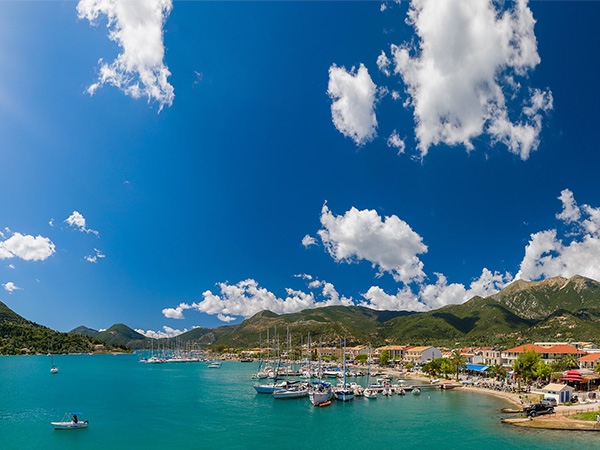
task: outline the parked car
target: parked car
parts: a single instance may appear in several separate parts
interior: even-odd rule
[[[540,400],[540,403],[545,405],[554,407],[557,406],[557,402],[556,399],[552,398],[545,398]]]
[[[523,409],[523,412],[529,417],[534,417],[545,414],[550,414],[554,413],[554,407],[540,403],[534,404],[530,406]]]

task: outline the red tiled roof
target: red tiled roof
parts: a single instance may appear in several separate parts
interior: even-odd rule
[[[600,353],[594,353],[587,355],[580,358],[579,357],[579,361],[595,361],[599,359],[600,359]]]
[[[543,347],[536,345],[530,344],[526,344],[512,349],[505,350],[505,352],[520,353],[533,350],[537,353],[553,353],[564,354],[571,353],[576,354],[580,352],[580,351],[573,347],[569,345],[558,345],[550,347]]]

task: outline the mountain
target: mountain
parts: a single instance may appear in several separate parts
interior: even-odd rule
[[[126,325],[122,324],[115,324],[105,331],[98,331],[84,326],[80,326],[70,331],[69,333],[93,337],[98,339],[110,345],[126,347],[134,349],[138,349],[147,348],[151,341],[143,335],[135,331]]]
[[[521,316],[527,318],[541,320],[559,310],[574,312],[584,309],[600,309],[600,283],[594,280],[577,275],[569,279],[561,277],[556,277],[536,282],[529,282],[521,280],[516,281],[491,297]]]
[[[370,342],[374,345],[389,343],[450,346],[463,345],[487,345],[510,346],[524,342],[539,341],[595,340],[600,334],[600,283],[589,278],[575,276],[570,278],[557,277],[535,282],[515,281],[496,294],[485,298],[475,297],[460,305],[449,305],[436,310],[420,313],[401,311],[378,311],[358,306],[333,306],[311,309],[289,314],[277,314],[270,311],[262,311],[236,325],[226,325],[212,329],[195,328],[179,336],[178,340],[183,344],[189,343],[204,346],[258,347],[260,331],[264,344],[267,330],[277,328],[281,344],[285,343],[288,326],[295,346],[306,339],[310,332],[312,342],[335,343],[346,337],[350,345]],[[108,342],[136,349],[148,348],[148,339],[120,323],[95,336]],[[79,333],[92,336],[97,332],[84,327],[78,327]]]
[[[44,354],[48,352],[51,345],[55,353],[90,352],[94,350],[94,346],[104,343],[93,337],[75,334],[61,333],[30,321],[22,317],[0,302],[0,354],[9,355],[13,354],[40,353]]]
[[[98,331],[84,326],[80,326],[68,332],[71,333],[78,334],[86,336],[95,337],[96,337],[101,333]]]

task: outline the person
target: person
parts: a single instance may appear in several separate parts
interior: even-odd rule
[[[599,425],[600,423],[600,415],[597,414],[596,417],[596,421]]]
[[[78,419],[76,414],[74,414],[73,417],[73,421],[74,423],[78,423]]]

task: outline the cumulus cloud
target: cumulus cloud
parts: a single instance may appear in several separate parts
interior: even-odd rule
[[[302,240],[302,245],[306,248],[307,248],[313,245],[316,245],[317,242],[316,239],[311,236],[307,234],[307,235],[304,236]]]
[[[86,89],[92,95],[105,83],[116,87],[135,99],[144,97],[159,104],[159,111],[166,105],[171,107],[174,97],[174,88],[167,80],[171,74],[164,61],[163,27],[173,7],[172,0],[80,0],[77,6],[79,19],[86,19],[93,25],[97,25],[102,17],[106,16],[109,39],[120,47],[120,53],[112,63],[107,63],[100,59],[97,81]]]
[[[378,57],[376,62],[379,69],[382,72],[387,76],[391,75],[390,74],[390,68],[391,62],[383,50],[380,55]]]
[[[217,317],[220,320],[227,323],[234,321],[237,319],[235,317],[227,316],[222,314],[218,314]]]
[[[88,255],[84,257],[85,260],[92,263],[97,263],[97,260],[106,257],[101,251],[95,248],[94,247],[94,251],[97,253],[94,255]]]
[[[413,108],[416,125],[415,131],[421,156],[425,156],[430,146],[442,143],[452,146],[462,144],[469,150],[474,148],[472,140],[485,133],[494,142],[502,142],[515,154],[524,160],[538,147],[543,115],[553,108],[552,92],[535,89],[529,90],[529,98],[519,104],[515,89],[519,86],[514,77],[525,77],[540,61],[534,29],[535,21],[526,0],[516,0],[508,11],[500,11],[494,2],[477,0],[412,0],[407,21],[412,24],[418,36],[418,44],[391,45],[395,73],[402,77]],[[507,96],[514,106],[507,103]]]
[[[332,117],[334,125],[344,136],[349,137],[359,146],[371,141],[376,135],[377,121],[375,111],[375,106],[377,99],[377,87],[373,82],[366,67],[362,64],[356,72],[354,66],[349,72],[343,67],[337,67],[334,63],[329,70],[328,96],[333,100],[331,107]]]
[[[55,251],[55,245],[50,239],[39,235],[36,237],[29,235],[23,235],[16,232],[9,238],[0,242],[0,259],[7,259],[17,257],[29,261],[43,261],[52,255]]]
[[[86,220],[82,214],[77,211],[73,211],[73,212],[65,221],[68,225],[72,227],[77,228],[82,232],[91,233],[95,234],[96,236],[100,236],[99,235],[98,231],[86,228]]]
[[[11,293],[16,290],[21,290],[21,288],[17,286],[14,282],[9,282],[2,284],[3,288],[8,292]]]
[[[187,329],[181,330],[172,328],[167,326],[163,326],[163,329],[158,331],[148,330],[144,331],[143,329],[135,329],[135,331],[149,338],[158,339],[170,338],[178,336],[188,331]]]
[[[520,265],[520,270],[515,279],[533,280],[557,276],[570,277],[576,275],[580,275],[595,279],[600,279],[600,232],[600,208],[595,208],[588,205],[578,206],[571,191],[565,188],[559,198],[563,205],[563,211],[555,216],[566,223],[571,225],[571,229],[561,238],[557,229],[551,229],[533,233],[525,250],[525,255]]]
[[[387,140],[387,146],[396,148],[398,150],[398,154],[404,153],[405,149],[405,142],[399,136],[395,129]]]
[[[216,294],[209,290],[204,292],[202,301],[191,303],[181,303],[175,308],[166,308],[162,310],[164,317],[177,318],[183,318],[183,310],[193,310],[216,316],[222,321],[229,322],[236,316],[249,317],[263,310],[268,310],[280,314],[292,313],[307,309],[325,306],[342,305],[353,305],[353,300],[339,294],[332,284],[324,282],[319,286],[322,286],[322,300],[317,300],[314,294],[287,288],[285,298],[280,298],[265,288],[260,287],[254,279],[248,279],[233,285],[226,283],[218,283],[220,292]]]
[[[379,310],[403,310],[420,312],[435,309],[451,304],[460,304],[476,296],[486,297],[495,294],[509,283],[512,277],[507,273],[492,272],[485,267],[477,279],[473,280],[468,288],[459,283],[448,284],[447,278],[442,273],[436,273],[437,279],[435,284],[421,284],[416,294],[407,285],[402,288],[394,295],[387,294],[384,290],[377,286],[373,286],[362,296],[367,300],[360,303],[360,305]]]
[[[568,189],[564,189],[561,194],[558,198],[562,202],[563,206],[562,212],[556,214],[556,218],[561,220],[568,224],[579,220],[581,216],[581,212],[575,201],[573,193]]]
[[[334,216],[324,204],[321,214],[321,221],[322,227],[318,232],[326,249],[336,262],[343,262],[350,263],[362,260],[368,261],[378,269],[378,275],[385,273],[390,273],[396,281],[407,283],[414,281],[418,282],[424,280],[423,264],[417,255],[427,253],[427,246],[423,244],[421,236],[414,232],[408,224],[394,215],[382,219],[375,210],[359,210],[353,207],[342,216]]]

